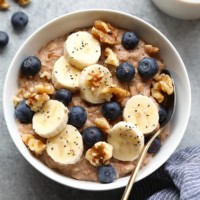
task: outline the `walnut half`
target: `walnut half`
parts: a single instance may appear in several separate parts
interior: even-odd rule
[[[108,23],[106,23],[100,20],[96,20],[98,21],[95,21],[94,26],[92,29],[92,35],[100,41],[100,42],[110,44],[112,45],[117,43],[117,36],[118,34],[117,29],[112,26]]]
[[[165,94],[170,95],[174,92],[173,83],[173,82],[170,76],[166,74],[162,73],[163,74],[157,75],[155,76],[154,79],[152,83],[153,86],[151,90],[152,96],[159,102],[157,103],[162,103],[164,101],[164,97],[163,93],[167,93]]]
[[[46,144],[45,144],[40,140],[35,138],[34,135],[30,134],[25,134],[23,135],[22,136],[22,140],[27,147],[37,156],[41,154],[46,148]]]
[[[105,165],[109,164],[109,161],[112,156],[113,147],[109,144],[105,142],[97,142],[92,148],[87,151],[85,157],[91,164],[95,166],[99,166],[104,164]]]

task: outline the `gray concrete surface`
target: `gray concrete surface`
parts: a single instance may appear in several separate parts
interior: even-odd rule
[[[138,1],[134,0],[101,0],[97,1],[93,0],[58,0],[54,1],[46,0],[32,0],[31,4],[25,8],[20,7],[11,0],[11,10],[4,12],[0,12],[0,30],[6,31],[10,37],[9,45],[4,49],[0,49],[0,94],[2,95],[4,80],[10,63],[15,53],[23,42],[32,32],[45,23],[54,18],[68,12],[82,9],[93,8],[106,8],[120,10],[140,17],[150,23],[164,33],[178,50],[187,68],[191,83],[192,93],[192,102],[191,115],[186,133],[178,148],[179,149],[196,144],[200,144],[200,131],[199,120],[200,108],[199,104],[200,94],[199,88],[200,72],[200,20],[192,21],[184,21],[173,18],[166,15],[161,12],[154,6],[150,0],[142,0]],[[2,108],[2,97],[0,100],[0,185],[0,200],[60,200],[64,199],[77,200],[81,199],[84,200],[107,200],[120,199],[123,189],[115,190],[107,192],[95,192],[81,191],[60,185],[42,175],[33,168],[20,154],[14,145],[9,134],[4,120]],[[26,12],[29,17],[29,24],[23,31],[19,32],[14,31],[11,25],[10,20],[13,13],[20,10]]]

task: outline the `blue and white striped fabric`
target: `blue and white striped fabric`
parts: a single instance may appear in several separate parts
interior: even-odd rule
[[[200,146],[196,146],[192,147],[189,147],[176,153],[172,155],[166,163],[155,172],[142,181],[136,183],[133,188],[130,195],[130,200],[186,200],[200,200]]]

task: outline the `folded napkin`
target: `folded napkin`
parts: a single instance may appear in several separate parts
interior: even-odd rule
[[[200,146],[195,146],[193,147],[189,147],[174,154],[169,158],[167,162],[156,171],[145,179],[142,180],[136,183],[133,188],[130,195],[130,200],[190,200],[200,200]]]

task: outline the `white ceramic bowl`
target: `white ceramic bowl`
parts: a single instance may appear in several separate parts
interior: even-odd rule
[[[200,0],[152,0],[157,7],[164,12],[169,15],[180,19],[189,20],[199,19],[200,17]]]
[[[87,190],[108,190],[122,187],[126,185],[128,180],[128,177],[121,178],[109,184],[105,184],[82,181],[80,181],[64,176],[49,168],[32,155],[23,143],[20,137],[15,120],[14,115],[13,97],[16,93],[17,89],[17,82],[21,63],[25,57],[35,54],[41,47],[51,40],[57,37],[70,32],[77,28],[91,26],[95,20],[102,19],[111,23],[116,26],[127,29],[136,31],[141,38],[149,43],[159,47],[161,51],[161,55],[168,70],[169,69],[175,81],[177,93],[177,105],[171,125],[171,133],[163,145],[161,149],[147,166],[144,167],[138,174],[137,180],[140,180],[149,175],[164,163],[174,151],[183,137],[188,121],[190,112],[191,96],[190,85],[187,73],[184,65],[178,53],[165,36],[152,26],[144,21],[134,16],[117,11],[109,10],[88,10],[84,11],[80,11],[64,15],[53,20],[46,24],[36,31],[25,41],[16,54],[12,61],[7,74],[4,87],[3,100],[3,104],[5,119],[11,136],[15,144],[21,153],[30,164],[43,174],[51,179],[67,186]]]

